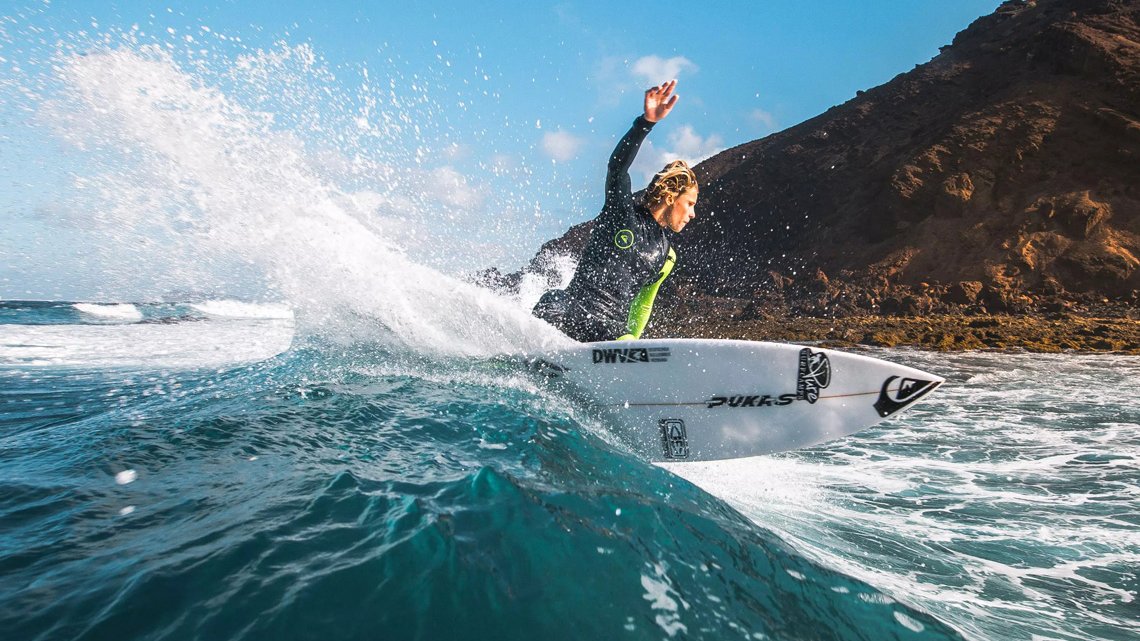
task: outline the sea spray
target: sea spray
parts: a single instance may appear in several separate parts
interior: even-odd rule
[[[561,337],[527,315],[524,305],[503,299],[447,275],[494,263],[502,246],[514,247],[535,203],[473,179],[449,164],[457,152],[445,107],[434,98],[437,70],[409,71],[389,57],[389,68],[331,68],[311,45],[277,41],[268,49],[255,48],[202,25],[187,30],[137,24],[129,29],[57,34],[22,26],[26,14],[46,11],[36,6],[3,21],[0,83],[14,98],[10,109],[32,115],[17,140],[17,156],[42,165],[44,144],[65,143],[47,173],[67,172],[70,190],[35,195],[38,223],[59,233],[50,243],[42,231],[30,237],[24,262],[60,255],[83,267],[80,280],[96,283],[90,298],[170,298],[169,291],[200,292],[183,300],[236,296],[257,300],[283,300],[296,310],[299,330],[349,342],[379,340],[430,352],[476,354],[516,351],[559,342]],[[493,177],[510,179],[501,159],[495,154],[477,165]],[[46,131],[54,132],[55,142],[41,139]]]
[[[561,338],[517,304],[416,262],[387,233],[383,208],[370,210],[361,203],[377,204],[365,194],[344,191],[319,172],[299,135],[274,128],[272,115],[251,111],[184,70],[164,48],[149,45],[64,57],[57,69],[68,92],[51,106],[68,139],[78,147],[109,149],[123,156],[112,171],[83,181],[98,186],[98,221],[112,239],[139,232],[177,246],[188,244],[206,262],[237,257],[262,273],[273,291],[295,308],[300,330],[345,340],[389,340],[422,351],[471,355],[530,349],[557,343]],[[398,172],[385,178],[389,184],[399,180]]]

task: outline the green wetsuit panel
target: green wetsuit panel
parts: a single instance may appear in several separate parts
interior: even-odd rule
[[[670,247],[664,264],[656,280],[642,287],[631,303],[628,316],[627,325],[628,333],[618,338],[618,340],[633,340],[639,338],[646,326],[650,317],[654,301],[661,284],[671,272],[676,262],[676,255],[674,250]]]

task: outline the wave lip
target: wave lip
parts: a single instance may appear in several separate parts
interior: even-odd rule
[[[286,305],[278,303],[271,303],[259,304],[226,299],[224,300],[214,300],[191,304],[188,306],[199,312],[208,316],[230,318],[257,319],[294,319],[293,310]]]
[[[103,320],[108,320],[124,322],[137,322],[142,320],[143,314],[135,305],[128,303],[100,304],[95,303],[74,303],[73,308],[82,313]]]

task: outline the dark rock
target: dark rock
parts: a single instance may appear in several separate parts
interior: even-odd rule
[[[1006,289],[991,285],[985,285],[979,295],[979,300],[982,301],[989,313],[1006,314],[1014,313],[1015,314],[1028,312],[1030,308],[1030,298],[1013,290]]]
[[[860,340],[860,343],[868,345],[886,347],[894,347],[900,344],[904,339],[900,333],[887,331],[875,331],[866,333]]]
[[[1040,304],[1040,309],[1045,312],[1057,314],[1061,314],[1072,308],[1072,302],[1061,300],[1050,300]]]
[[[982,283],[978,281],[960,281],[950,286],[943,300],[949,303],[959,305],[970,305],[976,302],[983,287]]]
[[[771,285],[776,291],[782,291],[793,284],[794,279],[789,277],[784,276],[778,272],[774,271],[768,271],[768,278]]]
[[[906,315],[916,316],[928,313],[933,309],[933,302],[928,296],[922,295],[909,295],[902,299],[902,313]]]
[[[884,299],[879,303],[879,310],[883,315],[890,316],[895,316],[903,313],[903,301],[897,297],[892,296]]]

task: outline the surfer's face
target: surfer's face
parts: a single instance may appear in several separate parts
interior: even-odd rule
[[[673,204],[667,207],[661,222],[674,232],[680,232],[695,216],[695,207],[698,196],[698,188],[694,186],[683,192],[674,200]]]

